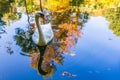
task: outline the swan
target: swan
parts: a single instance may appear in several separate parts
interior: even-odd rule
[[[52,31],[51,23],[50,22],[46,23],[45,24],[44,15],[43,13],[39,11],[40,12],[36,12],[35,15],[35,21],[36,27],[34,32],[32,36],[32,39],[35,44],[39,46],[43,46],[47,45],[51,40],[52,42],[53,36],[54,38],[53,29]]]
[[[43,13],[39,11],[40,12],[36,12],[35,15],[35,21],[36,27],[32,36],[32,39],[35,44],[36,44],[39,49],[40,53],[40,58],[38,62],[38,70],[40,74],[45,75],[49,73],[45,71],[44,71],[41,67],[43,59],[43,57],[45,53],[46,48],[49,42],[50,43],[51,42],[54,36],[52,29],[51,24],[50,22],[46,23],[44,19],[44,17],[45,17]]]

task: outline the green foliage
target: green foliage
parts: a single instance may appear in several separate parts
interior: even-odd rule
[[[114,34],[117,34],[115,35],[120,36],[120,7],[116,7],[118,8],[111,8],[107,10],[104,14],[104,15],[110,23],[110,24],[109,28],[113,30]]]
[[[72,0],[71,2],[71,6],[78,6],[85,1],[83,0]]]
[[[0,18],[4,13],[9,12],[10,2],[7,0],[0,0]]]

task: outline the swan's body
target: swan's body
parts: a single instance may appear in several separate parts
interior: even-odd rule
[[[45,22],[41,23],[40,21],[44,21],[43,16],[44,15],[40,13],[42,12],[37,12],[35,15],[36,28],[32,36],[33,42],[39,46],[44,46],[48,44],[53,38],[54,35],[52,30],[51,23],[42,24]]]

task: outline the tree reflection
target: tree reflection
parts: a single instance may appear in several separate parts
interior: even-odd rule
[[[85,0],[83,5],[81,5],[80,9],[82,9],[86,11],[91,14],[91,12],[93,16],[104,16],[110,23],[109,27],[112,31],[113,29],[113,33],[117,36],[120,36],[120,22],[119,24],[120,20],[120,7],[119,0],[107,0],[109,1],[105,0]]]
[[[53,39],[52,43],[46,46],[42,47],[35,45],[32,40],[32,35],[35,27],[33,27],[34,25],[35,24],[31,25],[32,29],[31,27],[32,30],[25,31],[25,30],[21,28],[15,28],[16,34],[14,37],[15,41],[16,39],[16,44],[20,46],[22,50],[20,54],[24,56],[29,56],[31,59],[31,66],[36,69],[37,69],[39,73],[45,77],[52,76],[56,70],[56,66],[55,66],[54,62],[56,62],[61,65],[63,64],[63,58],[64,60],[63,54],[67,54],[66,53],[71,55],[72,53],[72,48],[75,46],[79,39],[81,35],[81,33],[80,29],[82,29],[83,23],[87,21],[88,17],[88,13],[86,12],[81,13],[78,11],[72,11],[72,9],[69,9],[69,1],[71,0],[68,0],[64,1],[63,5],[61,5],[62,0],[55,0],[56,3],[53,4],[59,3],[58,4],[62,6],[60,7],[57,5],[56,4],[54,8],[52,7],[51,8],[52,12],[51,13],[51,22],[53,26],[53,30],[55,35]],[[21,14],[23,14],[18,10],[22,5],[22,7],[26,7],[26,11],[28,14],[28,19],[29,17],[29,13],[31,13],[39,9],[38,1],[36,0],[35,1],[31,0],[26,0],[26,2],[23,1],[25,0],[3,0],[5,1],[0,1],[0,21],[3,19],[8,25],[10,24],[10,20],[18,20],[21,18]],[[85,0],[79,1],[81,0],[72,0],[72,6],[78,6]],[[7,51],[12,54],[12,50],[8,47],[5,47],[9,50]],[[25,10],[22,8],[21,8],[21,9]],[[52,3],[50,4],[52,5]],[[67,6],[68,8],[66,8]],[[0,23],[2,23],[1,21]],[[28,20],[29,22],[29,19]]]
[[[111,8],[106,11],[104,15],[107,19],[109,22],[110,20],[110,23],[109,28],[112,29],[115,35],[120,36],[120,7],[115,7],[117,8]]]
[[[15,21],[20,19],[21,17],[21,12],[18,12],[17,9],[18,6],[16,0],[1,0],[0,3],[0,21],[1,21],[1,20],[6,22],[7,25],[10,25],[10,20],[11,20]],[[0,23],[1,23],[1,22],[0,22]]]
[[[98,13],[95,15],[100,16],[101,14],[96,10],[100,10],[100,12],[106,10],[106,4],[108,9],[108,5],[110,5],[113,0],[107,1],[103,0],[97,1],[99,0],[67,0],[63,2],[62,4],[63,0],[53,0],[55,2],[53,3],[49,3],[49,1],[53,1],[51,0],[45,0],[48,1],[46,4],[51,4],[49,8],[47,7],[45,7],[49,9],[52,11],[51,14],[51,21],[53,29],[55,35],[51,44],[48,45],[43,47],[39,47],[33,43],[32,39],[32,35],[35,27],[34,27],[30,29],[34,29],[30,31],[25,31],[24,29],[20,28],[16,28],[16,34],[14,37],[15,41],[16,39],[16,44],[20,46],[22,48],[22,52],[20,54],[24,56],[29,56],[31,59],[31,66],[36,69],[37,69],[40,74],[47,77],[50,76],[52,76],[56,70],[56,68],[54,62],[56,62],[61,65],[63,64],[63,58],[64,60],[63,54],[72,54],[72,48],[75,46],[79,39],[81,35],[81,30],[79,29],[82,29],[83,23],[85,23],[89,17],[87,16],[89,16],[88,12],[91,13],[91,12],[96,13]],[[39,9],[38,1],[36,0],[26,0],[26,4],[24,1],[25,0],[3,0],[5,1],[0,1],[0,25],[4,25],[5,23],[2,21],[1,16],[5,20],[7,24],[9,24],[9,20],[17,20],[21,18],[21,13],[17,11],[18,7],[25,7],[26,5],[26,11],[27,13],[31,13]],[[120,22],[119,24],[120,18],[120,7],[116,7],[118,8],[112,8],[108,10],[105,13],[105,17],[111,22],[110,24],[110,28],[115,31],[113,32],[117,35],[120,36]],[[80,10],[73,10],[68,8],[71,6],[77,6],[78,9],[80,5]],[[7,48],[9,53],[12,53],[12,51],[8,46]],[[71,5],[69,5],[69,1],[71,1]],[[85,3],[83,4],[81,6],[81,3]],[[34,26],[34,24],[30,26]],[[61,5],[60,7],[58,6]],[[101,9],[103,8],[104,10]],[[29,19],[29,14],[28,17]]]
[[[77,14],[73,16],[73,13],[69,13],[68,11],[64,13],[56,13],[58,12],[52,13],[56,15],[52,15],[53,30],[55,35],[51,44],[50,44],[45,47],[39,47],[32,42],[32,38],[31,37],[32,33],[31,32],[33,31],[24,31],[23,29],[19,28],[16,29],[16,34],[14,38],[15,38],[16,42],[17,45],[21,46],[23,52],[25,52],[25,53],[21,55],[29,55],[31,58],[31,66],[36,69],[37,69],[39,73],[45,77],[52,76],[56,69],[54,62],[56,62],[61,65],[63,64],[63,60],[64,58],[62,54],[67,54],[65,53],[71,54],[71,48],[75,46],[79,39],[81,35],[81,31],[80,30],[82,26],[83,22],[79,21],[80,17],[81,19],[86,19],[86,17],[82,18],[80,16],[80,14],[74,13]],[[75,21],[72,19],[75,18]],[[40,50],[40,55],[39,53]]]
[[[35,68],[39,73],[45,77],[48,77],[53,75],[56,70],[56,66],[55,66],[54,62],[56,62],[61,65],[63,64],[63,58],[64,60],[63,54],[69,54],[73,56],[74,55],[72,49],[77,43],[81,35],[81,31],[83,24],[87,21],[89,14],[87,13],[92,13],[96,16],[101,16],[102,12],[105,11],[105,16],[110,22],[110,29],[112,29],[117,36],[120,36],[120,7],[114,8],[115,7],[119,5],[119,2],[115,2],[120,0],[111,0],[107,1],[103,0],[66,0],[67,1],[59,0],[44,0],[44,1],[48,2],[44,4],[49,4],[48,6],[44,5],[46,8],[52,11],[51,14],[51,21],[53,29],[55,35],[51,44],[48,45],[43,47],[39,47],[33,43],[32,39],[32,35],[35,27],[34,27],[30,29],[34,29],[30,31],[25,31],[24,29],[20,28],[16,28],[16,34],[14,37],[15,41],[16,39],[16,44],[20,46],[22,50],[20,54],[24,56],[26,56],[30,57],[31,61],[31,67]],[[25,11],[25,9],[28,14],[28,19],[30,13],[34,12],[40,8],[38,0],[26,0],[26,2],[25,4],[25,0],[4,0],[0,1],[0,33],[1,34],[5,30],[2,28],[1,27],[2,26],[6,24],[10,24],[10,20],[18,20],[22,17],[21,16],[22,13],[17,10],[20,8],[24,11]],[[12,54],[13,52],[11,48],[10,47],[6,47],[8,53]],[[78,6],[76,7],[77,9],[76,10],[72,10],[72,9],[74,6]],[[113,6],[113,8],[107,9],[111,6]],[[69,2],[69,1],[71,1],[70,5]],[[34,24],[30,26],[34,26]],[[54,3],[51,2],[54,1]],[[65,74],[67,73],[66,71]],[[26,9],[25,7],[26,5]]]

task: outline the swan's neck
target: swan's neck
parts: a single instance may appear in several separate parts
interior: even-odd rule
[[[40,17],[36,15],[35,17],[36,27],[38,28],[38,32],[39,36],[38,44],[42,45],[41,46],[45,44],[45,40],[44,37],[41,26],[39,25],[41,25],[39,19]]]

